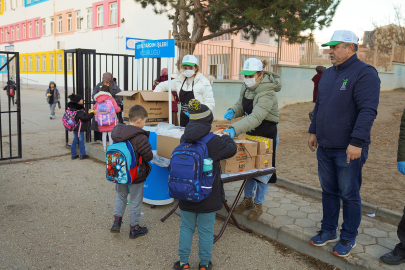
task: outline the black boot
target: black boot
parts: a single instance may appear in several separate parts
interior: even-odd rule
[[[405,263],[405,256],[401,256],[392,251],[380,257],[381,261],[382,261],[387,264],[392,265],[398,265],[402,263]]]
[[[120,233],[120,229],[122,222],[122,217],[116,216],[114,216],[114,222],[112,228],[110,230],[111,233]]]
[[[87,159],[90,157],[87,155],[80,155],[80,160]]]
[[[75,156],[71,156],[72,161],[73,160],[79,158],[79,156],[77,155]]]
[[[138,225],[134,226],[132,226],[130,227],[130,231],[129,238],[133,239],[143,235],[147,234],[148,231],[146,227],[141,227]]]

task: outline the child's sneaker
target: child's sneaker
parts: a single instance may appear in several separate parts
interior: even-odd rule
[[[328,232],[321,230],[317,232],[319,233],[318,234],[311,238],[310,243],[315,246],[324,246],[328,243],[331,242],[335,242],[339,241],[339,237],[337,236],[336,231],[330,232]]]
[[[201,266],[203,265],[199,264],[199,270],[211,270],[213,269],[213,265],[211,261],[210,260],[208,266]]]
[[[102,149],[103,152],[106,152],[107,148],[106,146],[103,146]]]
[[[338,244],[336,244],[332,251],[336,256],[343,257],[347,257],[350,253],[350,252],[356,245],[356,243],[353,239],[353,241],[342,239],[341,239]]]
[[[133,239],[143,235],[147,234],[148,231],[146,227],[141,227],[138,225],[134,226],[132,226],[130,227],[130,231],[129,238]]]
[[[122,222],[122,217],[116,216],[114,216],[114,222],[112,228],[110,230],[111,233],[120,233],[120,229]]]
[[[178,261],[174,263],[173,269],[178,270],[189,270],[190,268],[189,263],[186,263],[180,266],[180,261]]]
[[[53,116],[51,114],[50,117],[51,121],[53,118]]]

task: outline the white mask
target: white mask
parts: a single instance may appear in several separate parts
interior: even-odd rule
[[[256,80],[255,79],[257,78],[244,78],[245,85],[248,87],[251,87],[255,85],[256,84]]]
[[[193,70],[184,70],[183,73],[187,78],[192,77],[195,73],[195,71]]]

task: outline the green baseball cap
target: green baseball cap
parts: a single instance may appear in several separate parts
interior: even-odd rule
[[[184,65],[193,66],[198,65],[198,59],[193,55],[187,55],[183,57],[182,64],[180,65]]]
[[[344,30],[336,30],[333,35],[330,41],[330,42],[320,45],[323,47],[330,46],[334,46],[339,44],[343,42],[358,44],[358,38],[352,31]]]
[[[238,73],[241,75],[244,75],[249,76],[254,74],[258,71],[263,71],[263,65],[261,61],[259,59],[255,58],[250,58],[245,61],[244,66],[242,72]]]

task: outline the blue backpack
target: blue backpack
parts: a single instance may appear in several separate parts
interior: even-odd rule
[[[208,158],[208,150],[206,144],[215,136],[213,133],[209,133],[198,141],[193,143],[184,142],[177,146],[173,152],[171,157],[171,161],[169,167],[170,174],[169,175],[169,196],[176,199],[193,202],[199,202],[208,197],[212,190],[212,185],[215,177],[212,171],[203,172],[203,167],[204,159]]]
[[[106,160],[106,180],[113,183],[122,184],[128,185],[133,183],[138,177],[139,168],[142,163],[142,156],[139,157],[139,164],[137,164],[136,159],[135,153],[131,144],[128,140],[124,142],[122,142],[111,144],[113,145],[108,146],[107,151],[105,156]]]

